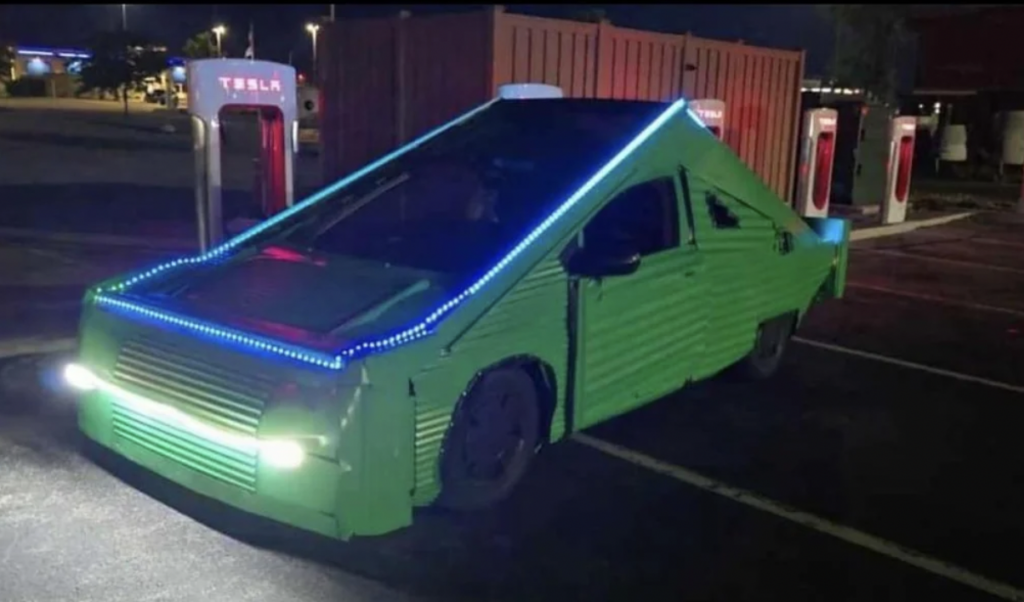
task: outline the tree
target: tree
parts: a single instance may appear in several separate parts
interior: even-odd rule
[[[0,41],[0,81],[6,81],[10,78],[16,57],[14,47],[4,42]]]
[[[98,34],[90,45],[91,57],[83,65],[81,72],[81,84],[80,91],[85,92],[93,90],[120,92],[124,105],[124,114],[128,114],[128,93],[130,89],[142,84],[146,78],[157,76],[167,68],[166,52],[155,50],[152,41],[136,33],[120,30]]]
[[[918,8],[912,5],[874,4],[870,5],[821,5],[832,22],[835,36],[835,44],[831,77],[844,86],[861,88],[880,101],[891,103],[896,100],[898,68],[910,39],[907,24]]]
[[[190,59],[197,59],[216,58],[218,55],[213,32],[205,31],[199,33],[187,40],[183,48],[183,52],[186,57]]]

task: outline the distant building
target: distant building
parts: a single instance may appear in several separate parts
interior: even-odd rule
[[[13,68],[12,79],[17,79],[23,77],[40,77],[57,74],[65,74],[76,75],[80,70],[84,59],[90,58],[88,52],[82,50],[29,47],[16,47]]]
[[[77,88],[77,78],[84,64],[91,56],[87,49],[53,48],[18,46],[15,50],[15,60],[12,68],[11,79],[36,78],[47,80],[47,94],[55,96],[72,96]],[[185,59],[174,57],[168,59],[168,70],[153,80],[161,82],[165,81],[179,89],[184,85],[186,80]],[[166,52],[166,47],[158,47],[154,49]]]

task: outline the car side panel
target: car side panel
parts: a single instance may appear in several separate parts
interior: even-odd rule
[[[715,229],[705,200],[707,194],[715,194],[714,187],[699,179],[690,177],[688,181],[694,214],[697,244],[705,259],[710,312],[703,359],[696,378],[703,378],[711,376],[741,359],[753,348],[758,324],[770,318],[791,311],[804,313],[830,270],[834,249],[829,245],[802,248],[784,252],[779,249],[779,236],[776,222],[741,202],[731,202],[730,207],[739,219],[740,227],[736,229]]]
[[[479,371],[512,358],[534,357],[550,367],[555,379],[556,401],[551,427],[551,440],[558,440],[566,430],[564,406],[566,395],[566,370],[568,357],[567,276],[555,254],[534,268],[452,342],[447,354],[434,360],[423,368],[412,380],[415,408],[414,447],[414,504],[429,504],[440,491],[438,460],[453,411],[463,392]]]

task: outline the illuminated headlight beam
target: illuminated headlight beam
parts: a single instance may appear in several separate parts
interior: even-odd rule
[[[77,364],[72,363],[66,365],[63,372],[65,382],[72,388],[82,391],[90,391],[97,388],[97,378],[89,369]]]
[[[205,439],[244,453],[256,455],[269,466],[282,469],[293,469],[299,467],[304,462],[306,453],[302,445],[290,438],[270,439],[260,439],[227,432],[207,424],[177,409],[154,401],[124,389],[101,379],[86,367],[79,364],[72,363],[65,366],[64,377],[69,386],[80,391],[89,391],[98,390],[106,393],[133,410],[149,418],[171,424]],[[322,445],[325,441],[324,437],[314,437]]]

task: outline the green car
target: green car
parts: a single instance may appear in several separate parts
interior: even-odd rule
[[[470,509],[492,505],[512,492],[540,448],[725,370],[760,379],[776,371],[788,339],[813,303],[843,294],[849,227],[844,220],[800,218],[702,125],[683,100],[671,104],[580,99],[493,99],[208,252],[97,285],[87,295],[81,326],[79,358],[64,371],[68,382],[81,390],[79,427],[94,441],[189,489],[250,512],[333,537],[381,534],[409,525],[418,505]]]

